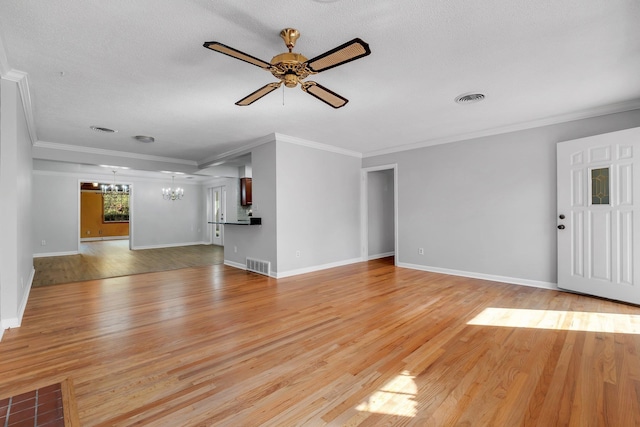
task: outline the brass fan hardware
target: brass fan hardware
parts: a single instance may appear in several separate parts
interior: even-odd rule
[[[297,40],[300,36],[300,34],[298,30],[291,28],[284,28],[280,33],[280,37],[284,40],[285,44],[291,53],[294,47]]]
[[[298,30],[291,28],[285,28],[279,33],[289,51],[273,57],[270,63],[215,41],[204,43],[204,47],[249,63],[269,71],[278,81],[264,86],[237,102],[236,105],[243,106],[249,105],[278,88],[283,84],[287,87],[296,87],[299,83],[302,90],[335,108],[339,108],[345,105],[349,100],[313,81],[303,81],[307,77],[369,55],[371,52],[367,43],[360,39],[356,38],[309,60],[303,55],[292,51],[300,35]]]

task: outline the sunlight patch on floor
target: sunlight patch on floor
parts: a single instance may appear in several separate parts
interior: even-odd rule
[[[366,401],[359,404],[356,409],[362,412],[394,415],[408,417],[415,417],[417,413],[415,397],[417,393],[417,387],[415,383],[414,378],[408,371],[404,371],[392,379],[377,391],[370,396]]]
[[[619,333],[626,334],[640,334],[640,315],[591,312],[563,311],[504,308],[489,307],[484,310],[467,324],[471,325],[528,328],[563,330],[593,332]]]

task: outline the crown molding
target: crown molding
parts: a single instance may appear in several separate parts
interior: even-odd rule
[[[32,170],[32,176],[53,176],[74,178],[81,182],[93,182],[97,181],[106,182],[112,182],[113,178],[113,173],[105,168],[105,171],[70,171],[56,170],[36,169]],[[124,169],[118,171],[118,182],[132,185],[141,182],[150,182],[152,183],[165,182],[170,179],[170,175],[162,172],[150,172],[142,171],[143,174],[137,173],[141,171],[134,169]],[[206,177],[195,175],[187,175],[192,178],[180,179],[181,186],[191,185],[200,186],[205,185],[207,181]]]
[[[21,101],[26,121],[29,136],[32,144],[34,144],[37,140],[35,121],[33,114],[32,102],[29,87],[28,74],[18,70],[10,69],[10,70],[2,72],[2,78],[16,83],[18,87],[21,97]]]
[[[257,138],[238,148],[230,150],[226,152],[208,157],[198,163],[198,168],[203,169],[212,166],[216,166],[216,163],[223,163],[225,160],[242,155],[247,154],[251,149],[269,142],[274,142],[276,139],[276,134],[269,134],[262,137]]]
[[[238,148],[216,155],[209,157],[198,163],[198,167],[202,169],[207,167],[214,166],[218,163],[222,163],[224,160],[248,153],[252,149],[263,144],[276,141],[279,142],[285,142],[331,152],[358,158],[362,158],[362,153],[350,150],[342,149],[337,147],[300,138],[277,133],[272,133],[256,139]]]
[[[383,149],[364,153],[362,157],[366,158],[389,154],[432,146],[474,139],[484,137],[519,131],[585,119],[640,109],[640,99],[602,106],[578,112],[554,116],[506,126],[446,137],[428,140],[387,149]]]
[[[6,50],[4,46],[4,42],[0,34],[0,75],[4,77],[6,75],[12,70],[10,66],[9,67],[8,59],[6,54]]]
[[[28,79],[28,74],[24,72],[11,68],[9,64],[3,39],[0,35],[0,76],[5,79],[17,83],[21,95],[21,99],[26,120],[29,136],[32,144],[37,141],[37,136],[35,122],[33,114],[32,102],[30,94]]]
[[[277,133],[274,134],[277,141],[281,141],[317,149],[358,158],[362,158],[363,157],[362,153],[350,150],[340,148],[326,144],[316,142],[300,138]]]
[[[106,156],[122,157],[132,159],[153,161],[180,164],[191,166],[197,166],[197,162],[188,160],[149,155],[96,148],[81,146],[41,141],[36,141],[34,144],[34,148],[39,148],[55,150],[68,151],[79,153],[83,153]]]

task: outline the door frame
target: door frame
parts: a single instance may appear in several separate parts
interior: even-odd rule
[[[393,209],[394,213],[394,265],[398,266],[400,251],[399,253],[398,234],[398,165],[396,163],[362,168],[361,171],[361,195],[360,200],[361,210],[361,233],[360,231],[361,259],[364,261],[368,261],[369,228],[368,219],[368,174],[372,172],[387,170],[393,170],[393,189],[394,205]]]
[[[102,181],[109,182],[102,178],[79,178],[77,185],[77,244],[76,253],[80,253],[82,240],[81,217],[81,202],[82,182],[98,182]],[[122,184],[126,185],[130,188],[129,199],[129,237],[128,235],[129,250],[133,250],[134,246],[133,242],[134,236],[133,230],[134,218],[134,198],[133,183],[130,181],[118,181],[118,184]]]
[[[218,189],[220,190],[221,198],[221,204],[223,211],[223,215],[226,216],[228,215],[227,210],[226,201],[227,192],[226,185],[222,184],[220,185],[212,186],[207,188],[207,215],[209,223],[214,221],[214,192]],[[215,224],[209,224],[211,227],[208,234],[209,234],[208,238],[209,244],[213,244],[224,247],[224,225],[220,225],[221,235],[220,239],[221,243],[214,243],[214,236]]]

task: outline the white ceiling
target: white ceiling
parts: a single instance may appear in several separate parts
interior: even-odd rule
[[[67,151],[76,147],[87,152],[109,150],[140,156],[159,156],[196,166],[275,132],[368,155],[416,146],[438,143],[640,107],[640,2],[636,0],[394,0],[269,0],[107,0],[18,0],[0,2],[0,71],[18,70],[27,74],[37,145],[64,144]],[[295,27],[302,33],[294,51],[311,58],[358,36],[371,45],[371,55],[320,74],[312,79],[351,100],[344,108],[335,110],[298,89],[278,89],[247,108],[233,103],[275,79],[267,71],[202,47],[204,41],[218,41],[266,61],[287,50],[278,34],[285,27]],[[468,91],[486,94],[484,102],[458,106],[453,98]],[[144,144],[131,138],[136,135],[154,135],[156,143]],[[114,135],[92,132],[91,125],[119,130]]]

